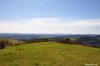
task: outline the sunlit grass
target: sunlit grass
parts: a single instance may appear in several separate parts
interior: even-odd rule
[[[53,42],[37,42],[39,43],[34,43],[22,45],[10,47],[3,49],[0,50],[0,66],[85,66],[85,64],[99,64],[100,62],[100,48],[95,48],[83,46],[77,45],[70,45],[64,44]]]

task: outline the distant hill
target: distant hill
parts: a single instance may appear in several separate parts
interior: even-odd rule
[[[79,45],[70,45],[61,43],[51,42],[39,42],[37,43],[33,43],[21,45],[18,46],[8,47],[4,49],[0,49],[0,66],[85,66],[90,64],[91,66],[91,64],[94,65],[92,64],[99,66],[100,64],[100,48],[96,48],[83,46]]]
[[[24,34],[12,33],[0,33],[0,38],[13,39],[22,40],[26,40],[35,39],[43,37],[50,37],[48,38],[53,37],[63,37],[68,35],[66,34]]]
[[[37,41],[41,42],[39,41],[46,41],[44,40],[59,42],[67,44],[66,43],[65,37],[66,38],[67,38],[71,40],[69,43],[79,44],[89,46],[95,47],[99,47],[100,49],[100,35],[98,34],[24,34],[10,33],[0,33],[0,39],[12,39],[24,42],[32,43],[33,42],[39,42]]]

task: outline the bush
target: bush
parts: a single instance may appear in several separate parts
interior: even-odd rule
[[[25,43],[25,42],[17,40],[11,39],[1,39],[0,42],[0,48],[2,49],[9,46],[13,46]]]

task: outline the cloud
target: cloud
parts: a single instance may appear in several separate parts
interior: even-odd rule
[[[34,18],[32,19],[26,19],[20,20],[6,21],[0,21],[0,33],[64,33],[79,34],[91,34],[89,33],[94,34],[100,34],[100,29],[95,29],[97,28],[95,27],[99,28],[98,27],[100,28],[100,19],[93,19],[79,20],[75,20],[75,21],[73,20],[69,21],[64,18]]]

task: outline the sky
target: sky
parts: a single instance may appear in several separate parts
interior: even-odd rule
[[[72,34],[100,34],[100,4],[100,0],[0,0],[0,33],[48,33],[53,34],[57,33]]]

